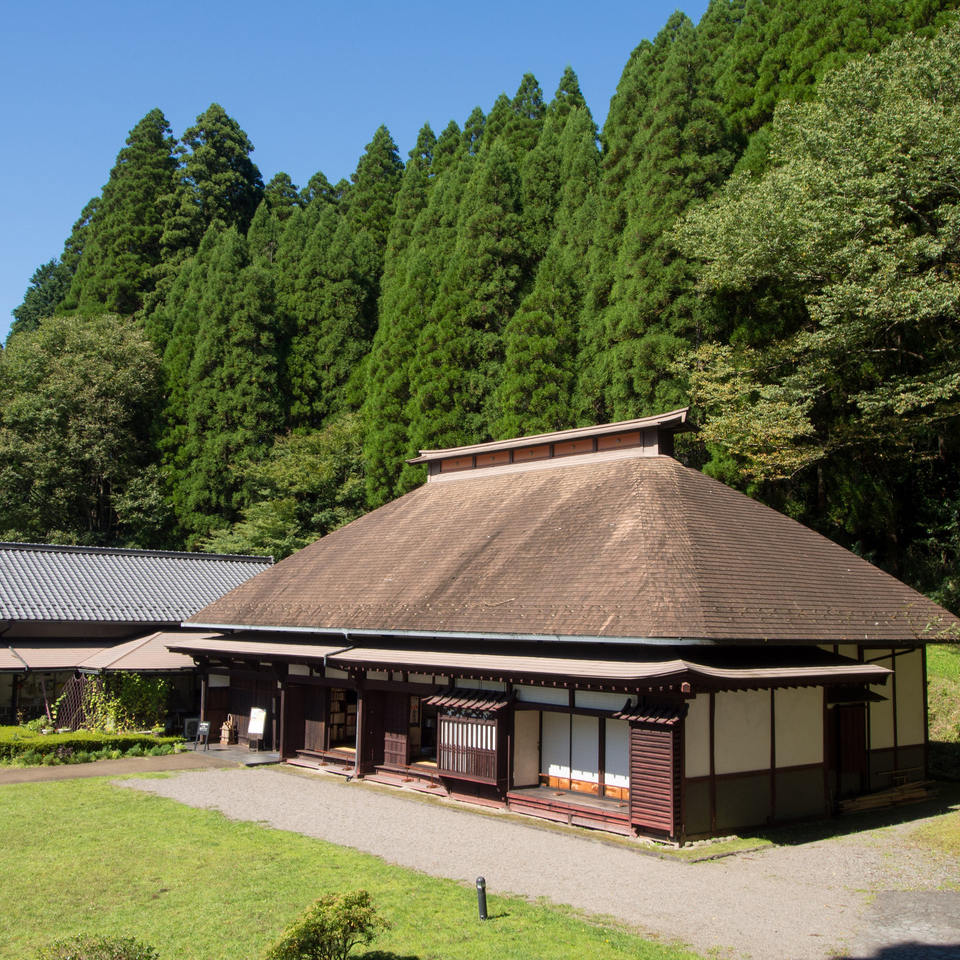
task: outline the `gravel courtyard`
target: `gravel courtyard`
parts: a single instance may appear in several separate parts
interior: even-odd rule
[[[613,916],[651,937],[681,941],[704,955],[759,960],[817,960],[842,957],[869,960],[960,960],[960,890],[938,889],[960,883],[960,867],[950,859],[934,857],[907,840],[917,821],[847,837],[774,848],[700,863],[679,863],[653,856],[586,831],[559,831],[451,803],[424,802],[416,795],[275,767],[247,769],[218,768],[178,773],[166,779],[119,781],[123,786],[159,794],[191,806],[218,809],[231,819],[257,821],[377,855],[389,862],[472,884],[479,875],[485,877],[489,894],[512,893],[531,898],[544,897],[588,912]]]

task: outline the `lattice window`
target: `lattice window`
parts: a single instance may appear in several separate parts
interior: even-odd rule
[[[441,773],[464,776],[476,779],[495,780],[497,776],[497,732],[495,720],[477,717],[441,715],[439,721],[438,767]]]

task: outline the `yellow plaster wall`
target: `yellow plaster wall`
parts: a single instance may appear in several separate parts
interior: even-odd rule
[[[880,685],[871,685],[870,689],[886,698],[883,702],[868,703],[868,711],[870,748],[875,750],[894,747],[893,701],[893,678],[889,678],[886,684]],[[893,662],[890,657],[880,658],[880,651],[871,651],[867,658],[883,667],[893,668]]]
[[[716,694],[715,723],[715,770],[718,775],[739,772],[770,769],[770,691],[749,691],[723,692]]]
[[[783,767],[822,763],[824,735],[823,728],[823,688],[791,688],[776,690],[775,695],[775,734],[776,766]]]
[[[685,738],[685,775],[689,778],[710,775],[709,734],[709,694],[701,694],[689,702],[689,710],[684,722]]]
[[[924,707],[925,692],[923,681],[923,662],[926,651],[922,648],[918,648],[895,658],[896,674],[897,737],[899,746],[922,744],[925,740]]]

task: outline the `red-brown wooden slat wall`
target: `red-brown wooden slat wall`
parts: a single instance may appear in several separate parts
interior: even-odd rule
[[[633,725],[631,729],[630,790],[630,807],[631,823],[638,828],[665,833],[674,837],[680,818],[679,803],[680,797],[679,756],[676,729]]]

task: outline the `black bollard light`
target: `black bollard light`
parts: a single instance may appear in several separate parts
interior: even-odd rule
[[[479,914],[479,920],[487,920],[486,885],[484,877],[479,877],[476,882],[477,893]]]

